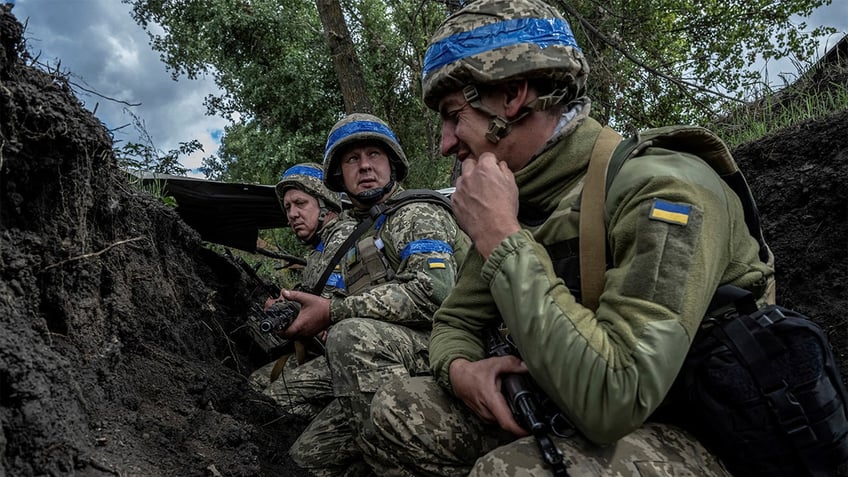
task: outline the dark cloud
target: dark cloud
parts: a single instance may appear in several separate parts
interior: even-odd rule
[[[226,120],[205,115],[204,97],[218,91],[211,78],[174,81],[157,53],[150,48],[146,32],[134,22],[130,15],[130,7],[117,0],[16,0],[13,12],[20,21],[27,24],[26,36],[29,52],[39,56],[39,61],[70,73],[74,82],[101,95],[128,103],[142,103],[133,108],[78,89],[78,96],[89,110],[95,110],[98,117],[110,130],[132,122],[128,109],[143,120],[157,147],[164,151],[177,148],[179,143],[196,139],[204,144],[205,154],[214,153]],[[115,141],[133,142],[137,140],[137,133],[131,126],[115,131]],[[186,167],[195,168],[200,165],[201,152],[183,162]]]

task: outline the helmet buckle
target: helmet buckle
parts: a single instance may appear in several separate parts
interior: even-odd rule
[[[473,103],[479,100],[480,96],[475,85],[466,85],[462,90],[464,97],[465,101],[469,103]]]
[[[492,116],[490,119],[489,126],[485,136],[491,143],[496,144],[509,132],[510,125],[505,119],[499,116]]]

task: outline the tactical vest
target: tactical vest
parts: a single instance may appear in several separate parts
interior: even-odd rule
[[[348,292],[355,295],[365,288],[392,280],[394,276],[394,270],[384,252],[384,244],[378,235],[380,227],[387,217],[383,215],[375,226],[373,233],[363,238],[350,248],[343,259],[348,279]]]
[[[344,259],[345,285],[349,294],[354,295],[368,287],[393,280],[395,276],[395,269],[386,253],[384,244],[379,236],[380,230],[389,216],[405,205],[415,202],[423,202],[432,203],[443,207],[452,214],[451,202],[437,191],[426,189],[411,189],[402,191],[382,203],[374,205],[369,209],[367,217],[360,222],[329,263],[325,272],[326,276]]]

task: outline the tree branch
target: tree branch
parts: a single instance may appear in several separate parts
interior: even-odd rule
[[[567,13],[577,19],[581,25],[599,38],[605,43],[620,53],[626,58],[635,64],[652,74],[664,79],[677,86],[688,97],[705,107],[708,107],[692,95],[690,90],[696,90],[722,98],[736,102],[742,102],[738,99],[727,95],[723,93],[706,88],[701,85],[670,76],[646,64],[635,57],[627,51],[618,43],[602,33],[567,3],[560,0],[558,3]]]

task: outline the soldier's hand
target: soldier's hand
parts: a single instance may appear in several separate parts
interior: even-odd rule
[[[282,297],[273,298],[271,297],[267,297],[264,303],[263,310],[267,312],[274,304],[283,299]]]
[[[283,337],[289,338],[298,337],[312,337],[318,335],[329,327],[330,323],[330,300],[310,293],[289,290],[285,290],[281,293],[285,299],[299,302],[302,306],[300,311],[297,317],[288,328],[280,333]]]
[[[476,414],[485,421],[499,424],[501,428],[518,436],[525,436],[529,434],[517,423],[501,390],[501,374],[508,373],[525,373],[529,371],[521,360],[514,356],[503,356],[488,358],[473,362],[460,358],[455,360],[451,363],[449,371],[450,381],[455,394]]]
[[[511,234],[521,229],[517,219],[518,207],[518,190],[514,177],[505,162],[499,161],[492,153],[482,153],[478,159],[468,159],[462,162],[462,173],[456,182],[456,189],[452,197],[453,210],[459,225],[469,236],[482,256],[487,259],[492,250],[499,245],[502,240]]]

